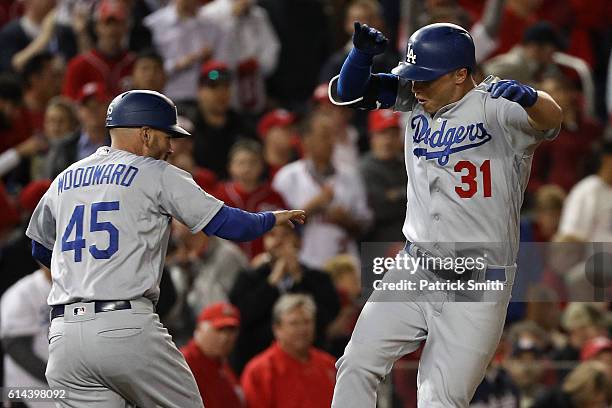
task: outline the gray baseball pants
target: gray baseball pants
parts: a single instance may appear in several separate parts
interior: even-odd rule
[[[65,315],[52,320],[49,332],[49,357],[46,374],[50,388],[67,388],[68,398],[55,401],[62,407],[110,408],[135,406],[147,408],[151,407],[202,408],[203,404],[196,382],[184,358],[161,323],[150,300],[143,298],[131,301],[132,309],[95,313],[93,303],[76,303],[65,307]],[[76,307],[80,308],[77,317],[73,311]]]
[[[338,370],[332,408],[376,408],[377,388],[382,379],[390,372],[395,361],[417,349],[422,341],[426,341],[419,363],[417,382],[419,408],[467,408],[474,393],[484,376],[486,368],[493,356],[501,336],[515,273],[516,266],[498,267],[505,269],[506,280],[502,290],[481,292],[427,291],[418,290],[386,292],[374,291],[360,315],[350,341],[336,365]],[[428,270],[418,268],[414,275],[405,270],[391,270],[384,275],[383,282],[420,281],[447,281]],[[481,271],[477,280],[484,281],[485,271]]]

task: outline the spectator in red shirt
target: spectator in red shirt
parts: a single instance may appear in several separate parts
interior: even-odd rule
[[[585,343],[581,351],[581,356],[580,354],[581,361],[596,360],[600,361],[606,365],[611,379],[612,379],[612,340],[607,336],[600,336],[592,339]]]
[[[282,209],[286,207],[283,199],[270,185],[268,180],[262,181],[263,165],[263,156],[260,144],[254,140],[244,139],[234,144],[229,153],[229,162],[228,169],[230,176],[230,181],[220,184],[214,195],[228,205],[247,211],[256,212]],[[252,241],[239,244],[249,259],[263,252],[263,237]]]
[[[589,120],[582,113],[580,107],[580,95],[572,82],[561,76],[546,77],[538,88],[549,93],[562,108],[564,117],[560,133],[553,143],[544,143],[536,150],[532,166],[532,172],[528,188],[531,193],[540,186],[547,183],[559,185],[568,193],[575,184],[589,173],[588,163],[593,151],[594,144],[600,141],[603,133],[602,127],[596,123]]]
[[[537,22],[537,12],[541,5],[542,0],[508,0],[504,9],[499,30],[498,46],[492,56],[508,52],[511,48],[520,43],[524,33],[527,28]]]
[[[95,11],[95,31],[98,38],[94,49],[75,57],[69,62],[63,86],[63,94],[73,99],[77,99],[78,94],[83,85],[90,82],[103,83],[110,97],[129,89],[129,81],[135,56],[125,48],[125,40],[128,30],[128,12],[123,3],[117,0],[102,0]]]
[[[336,360],[330,355],[313,347],[316,307],[311,297],[301,294],[286,294],[279,299],[273,308],[273,329],[276,342],[262,353],[254,357],[247,365],[242,375],[241,381],[249,408],[270,408],[274,407],[293,408],[328,408],[331,404],[336,372],[334,365]]]
[[[238,309],[227,303],[220,302],[211,305],[202,310],[192,339],[181,350],[194,376],[203,401],[206,408],[241,408],[246,406],[243,395],[234,372],[227,362],[227,358],[234,347],[236,340],[240,323],[240,318]]]
[[[21,77],[23,81],[24,93],[24,104],[35,133],[42,133],[45,113],[47,105],[52,98],[60,94],[64,71],[63,63],[58,57],[54,57],[50,52],[45,51],[35,55],[26,62],[21,72]]]
[[[31,125],[27,118],[27,114],[23,106],[23,91],[18,81],[9,74],[3,74],[0,78],[0,153],[26,140],[32,133]]]
[[[297,160],[300,141],[294,127],[296,120],[296,116],[292,113],[283,109],[275,109],[264,115],[260,120],[257,127],[257,133],[264,144],[263,153],[269,179],[272,179],[280,168],[292,161]]]

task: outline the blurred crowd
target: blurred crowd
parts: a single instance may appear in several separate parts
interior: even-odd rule
[[[375,58],[374,72],[389,72],[400,60],[409,34],[431,22],[452,22],[467,28],[474,38],[479,66],[473,75],[477,83],[489,75],[518,80],[549,92],[565,111],[560,136],[536,150],[522,214],[521,241],[541,243],[521,250],[522,302],[511,303],[504,337],[472,404],[476,407],[602,407],[612,405],[612,361],[610,279],[601,284],[601,299],[580,281],[593,254],[586,243],[612,243],[612,66],[610,62],[612,2],[601,0],[0,0],[0,295],[0,334],[4,356],[4,386],[45,384],[48,274],[30,258],[30,244],[23,233],[29,217],[53,178],[71,164],[110,142],[105,126],[106,107],[115,95],[133,88],[163,92],[177,103],[180,122],[194,137],[174,140],[170,163],[189,172],[203,189],[235,207],[250,211],[296,208],[306,209],[308,221],[301,229],[277,228],[258,240],[240,245],[202,234],[194,234],[175,220],[157,310],[194,373],[207,407],[329,407],[335,378],[334,360],[342,354],[362,305],[359,252],[361,242],[403,242],[401,229],[406,211],[406,177],[403,155],[404,117],[391,111],[359,112],[330,104],[326,84],[337,74],[352,45],[350,38],[356,20],[382,30],[391,40],[387,52]],[[397,407],[416,407],[416,352],[400,360],[391,374],[392,390],[385,397]],[[612,267],[607,257],[599,263]]]

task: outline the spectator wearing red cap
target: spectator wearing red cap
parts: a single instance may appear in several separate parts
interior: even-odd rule
[[[606,336],[599,336],[586,342],[581,351],[580,357],[581,361],[596,360],[603,362],[608,368],[611,380],[612,378],[612,340]]]
[[[227,362],[227,358],[234,348],[240,324],[240,315],[238,309],[228,303],[221,302],[213,304],[202,310],[197,320],[197,325],[192,338],[181,350],[194,376],[206,408],[238,408],[247,407],[237,379],[233,371]]]
[[[273,73],[277,66],[280,52],[280,45],[279,40],[272,26],[266,11],[253,0],[213,0],[200,9],[200,15],[208,18],[218,23],[223,33],[223,46],[219,51],[217,58],[228,63],[235,73],[232,83],[232,105],[238,112],[260,114],[266,106],[266,95],[265,80]]]
[[[316,88],[313,94],[314,110],[328,116],[331,120],[335,129],[333,141],[334,145],[333,158],[332,158],[334,166],[352,171],[358,166],[359,160],[359,134],[357,130],[350,122],[353,115],[353,110],[332,104],[328,96],[328,83],[323,83]]]
[[[230,177],[230,181],[220,184],[213,195],[223,201],[228,205],[247,211],[253,212],[277,210],[286,208],[284,200],[270,185],[269,180],[262,180],[264,165],[262,150],[260,144],[254,140],[246,139],[237,142],[230,150],[228,168]],[[253,241],[240,243],[241,248],[249,259],[263,252],[263,238],[261,237]]]
[[[80,160],[94,153],[99,147],[110,144],[110,140],[105,127],[106,119],[106,113],[110,99],[102,83],[91,82],[84,85],[77,96],[78,106],[78,115],[82,126],[80,135],[77,146],[77,154],[76,159]]]
[[[168,76],[168,80],[164,93],[172,99],[178,102],[192,101],[196,99],[199,70],[202,62],[216,56],[216,51],[221,44],[222,38],[221,32],[216,21],[197,15],[202,3],[198,0],[174,0],[145,18],[144,23],[151,31],[155,47],[162,56],[165,63],[165,70]]]
[[[376,110],[369,113],[369,122],[368,126],[371,150],[362,157],[359,168],[366,190],[369,205],[373,212],[374,220],[366,240],[386,242],[397,241],[403,241],[403,236],[401,231],[405,216],[406,207],[402,205],[406,198],[407,177],[402,156],[402,147],[400,114],[389,110]]]
[[[78,99],[81,90],[85,84],[92,82],[101,83],[104,87],[109,96],[114,96],[128,89],[130,77],[135,56],[125,48],[125,40],[128,30],[128,11],[123,2],[119,0],[102,0],[97,7],[94,15],[95,21],[94,27],[97,38],[96,43],[93,49],[75,57],[69,62],[64,81],[62,93],[74,100]]]
[[[241,382],[249,408],[271,408],[275,407],[292,408],[328,408],[331,404],[336,373],[334,357],[312,346],[314,338],[316,307],[311,297],[301,294],[288,294],[282,296],[273,307],[273,328],[275,343],[248,363],[241,377]]]
[[[298,158],[298,153],[300,146],[299,138],[294,128],[296,117],[293,113],[283,109],[275,109],[265,114],[260,120],[257,126],[257,132],[260,138],[263,142],[263,154],[267,170],[268,177],[272,179],[280,168]]]
[[[202,65],[199,80],[197,109],[191,110],[188,114],[194,125],[194,157],[197,165],[212,170],[221,179],[226,179],[228,175],[227,171],[228,155],[231,146],[238,140],[244,137],[253,138],[253,131],[249,129],[243,117],[230,108],[231,93],[230,86],[232,75],[227,65],[218,61],[210,61]]]

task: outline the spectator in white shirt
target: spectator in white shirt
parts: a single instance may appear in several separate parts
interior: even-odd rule
[[[265,79],[272,74],[277,65],[280,51],[280,43],[269,19],[267,12],[252,0],[214,0],[201,8],[200,15],[216,22],[220,25],[224,38],[223,42],[225,46],[217,53],[217,59],[226,63],[235,74],[232,83],[232,107],[239,112],[261,113],[265,107],[266,101]]]
[[[595,242],[612,242],[612,142],[605,142],[601,150],[599,171],[595,174],[587,177],[576,184],[569,194],[565,202],[559,228],[558,239],[562,241]]]
[[[315,111],[306,120],[303,132],[303,142],[305,153],[304,159],[289,164],[279,170],[273,181],[273,186],[283,197],[288,206],[305,209],[309,220],[304,227],[300,262],[312,268],[321,268],[327,260],[336,255],[346,252],[357,255],[357,239],[368,227],[372,217],[367,201],[364,186],[357,172],[334,167],[332,161],[335,128],[332,120],[327,115]]]
[[[178,102],[192,101],[196,99],[199,69],[203,61],[215,56],[221,46],[222,36],[221,31],[216,22],[198,15],[201,2],[197,0],[174,0],[164,7],[158,10],[145,18],[144,23],[151,31],[154,45],[163,58],[166,72],[168,76],[164,94]]]
[[[48,268],[42,268],[24,277],[13,285],[3,295],[0,304],[0,333],[3,347],[5,351],[4,360],[4,387],[47,387],[47,382],[45,378],[45,371],[48,358],[48,346],[47,335],[49,324],[49,308],[46,301],[51,287],[51,275]],[[54,407],[53,402],[36,403],[36,407]]]

